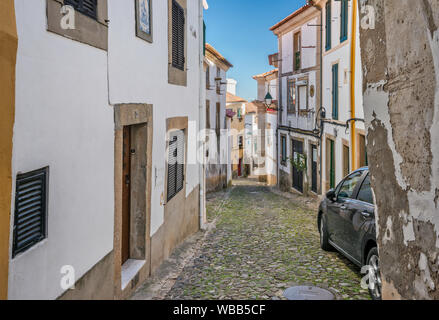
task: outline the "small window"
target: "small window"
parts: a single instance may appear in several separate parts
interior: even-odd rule
[[[185,143],[185,134],[184,130],[178,130],[171,133],[168,150],[168,166],[167,189],[167,200],[168,202],[178,194],[184,187],[184,179]]]
[[[210,66],[208,65],[206,69],[206,89],[209,90],[210,90]]]
[[[340,42],[343,42],[347,40],[348,32],[348,0],[341,0],[341,17],[340,15],[341,23],[340,38]]]
[[[297,71],[301,69],[301,33],[299,32],[294,35],[294,70]]]
[[[221,70],[218,66],[217,68],[217,72],[215,81],[216,83],[216,90],[217,94],[221,94],[221,85],[222,79],[221,74]]]
[[[287,145],[286,136],[282,135],[281,138],[281,162],[284,166],[286,164],[287,156],[287,149],[286,151]]]
[[[239,149],[243,149],[244,145],[243,144],[243,136],[239,136]]]
[[[374,204],[372,191],[370,181],[370,176],[368,175],[365,179],[361,187],[357,198],[361,201],[372,204]]]
[[[342,185],[338,194],[338,197],[342,199],[352,198],[353,194],[354,191],[357,185],[360,181],[363,175],[363,171],[359,171],[352,174],[352,175],[345,179]]]
[[[178,4],[176,0],[173,0],[172,3],[172,66],[180,70],[184,71],[185,63],[185,13],[183,8]]]
[[[71,5],[75,10],[92,18],[96,20],[97,18],[97,0],[65,0],[64,3],[66,5]]]
[[[20,253],[25,251],[39,242],[46,238],[47,212],[48,175],[49,169],[46,168],[24,174],[17,175],[16,183],[15,204],[13,235],[13,257]]]
[[[326,4],[326,11],[325,32],[326,36],[325,41],[325,48],[326,50],[330,50],[331,49],[331,45],[332,37],[331,39],[332,25],[331,27],[332,21],[332,15],[331,4],[331,0],[329,0]]]
[[[296,89],[294,80],[289,80],[288,83],[287,87],[288,87],[287,107],[288,113],[295,113],[296,111]]]

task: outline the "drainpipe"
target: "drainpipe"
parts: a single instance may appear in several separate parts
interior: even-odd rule
[[[205,84],[203,85],[205,77],[204,76],[203,64],[204,60],[204,42],[202,34],[204,31],[203,9],[207,8],[207,4],[205,0],[199,0],[199,49],[200,47],[199,54],[199,110],[198,133],[205,129],[205,99],[204,100],[205,92]],[[199,141],[199,147],[200,149],[198,155],[202,154],[201,155],[201,159],[197,159],[199,168],[199,178],[200,182],[199,199],[199,218],[200,228],[204,230],[206,227],[206,223],[205,219],[206,215],[205,200],[205,168],[204,163],[205,145],[204,141]]]
[[[352,14],[351,51],[351,72],[350,87],[351,109],[351,119],[356,119],[355,91],[356,61],[356,41],[357,19],[357,0],[352,0]],[[352,171],[357,169],[356,160],[356,127],[355,120],[351,120],[351,147],[352,152],[351,153],[352,157],[351,161],[352,165]]]
[[[321,114],[323,111],[323,12],[321,4],[316,4],[315,1],[309,1],[309,4],[313,5],[320,13],[320,58],[320,97],[320,109],[319,113],[321,118]],[[323,193],[323,174],[322,170],[323,158],[323,145],[324,123],[325,122],[321,121],[321,131],[319,135],[320,145],[320,163],[319,167],[320,177],[320,193]]]

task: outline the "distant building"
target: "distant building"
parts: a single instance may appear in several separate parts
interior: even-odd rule
[[[206,78],[206,128],[209,132],[207,139],[206,162],[206,184],[207,192],[215,191],[222,188],[226,188],[231,181],[231,148],[227,134],[228,124],[228,119],[226,114],[227,72],[233,65],[228,61],[214,48],[210,44],[206,44],[206,53],[204,61],[204,67]]]
[[[319,169],[320,165],[320,141],[316,122],[321,103],[320,76],[320,27],[320,12],[310,5],[306,5],[275,25],[271,29],[278,38],[279,46],[279,79],[280,83],[279,90],[280,101],[279,120],[279,162],[279,183],[281,188],[285,190],[293,190],[307,194],[311,192],[317,195],[320,191]]]
[[[244,135],[245,125],[246,105],[248,102],[244,99],[236,96],[236,81],[229,79],[228,80],[227,105],[227,111],[231,117],[231,129],[229,133],[231,142],[231,159],[233,178],[244,176]]]
[[[277,94],[278,82],[278,70],[275,69],[268,72],[252,77],[257,81],[258,99],[248,104],[245,119],[246,124],[245,137],[245,153],[246,157],[245,161],[250,175],[258,177],[261,182],[266,182],[270,185],[275,185],[277,182],[277,150],[276,139],[278,108]],[[268,107],[265,100],[269,95],[272,100],[272,104]]]

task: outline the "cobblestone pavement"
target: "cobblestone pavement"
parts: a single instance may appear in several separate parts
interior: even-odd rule
[[[284,290],[293,285],[314,285],[329,289],[340,299],[369,299],[368,291],[360,288],[361,275],[359,269],[339,254],[335,252],[325,252],[320,249],[316,220],[315,200],[313,204],[308,204],[308,200],[300,199],[296,196],[285,197],[260,184],[247,185],[241,182],[226,193],[218,193],[208,198],[208,218],[217,226],[205,235],[202,244],[174,281],[172,286],[163,297],[169,299],[247,299],[251,300],[282,299]]]

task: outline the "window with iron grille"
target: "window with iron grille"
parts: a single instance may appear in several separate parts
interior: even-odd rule
[[[47,224],[48,176],[49,168],[44,168],[39,170],[24,174],[17,175],[16,183],[15,204],[13,236],[13,257],[27,250],[39,242],[46,238],[47,230]]]
[[[66,5],[70,5],[77,11],[90,17],[94,19],[97,19],[97,0],[65,0],[64,3]]]
[[[183,8],[178,4],[176,0],[172,0],[172,66],[180,70],[184,71],[185,63],[185,12]]]
[[[169,201],[176,196],[179,192],[183,190],[184,186],[184,172],[185,150],[185,130],[177,130],[172,132],[170,137],[168,149],[168,166],[167,189],[167,201]]]

